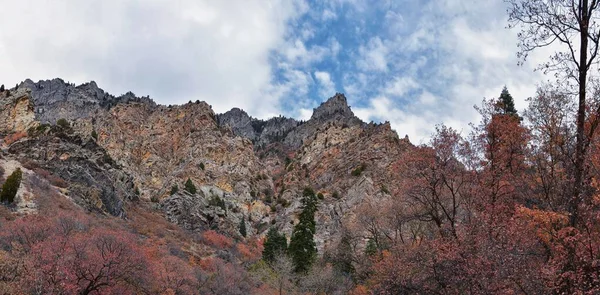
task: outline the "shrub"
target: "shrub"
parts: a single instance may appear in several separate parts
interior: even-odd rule
[[[4,92],[5,91],[5,87],[3,83],[0,87],[0,92]]]
[[[212,206],[216,206],[222,208],[225,212],[226,210],[226,205],[223,199],[222,199],[217,195],[213,195],[209,200],[209,205]]]
[[[96,140],[98,140],[98,135],[96,131],[94,129],[91,133],[91,137],[95,139]]]
[[[247,230],[245,222],[245,219],[243,215],[240,221],[239,228],[239,230],[240,234],[245,238],[247,235]]]
[[[199,165],[200,168],[204,171],[205,170],[205,166],[203,162],[202,161]]]
[[[360,166],[354,169],[351,173],[352,176],[360,176],[365,169],[366,169],[366,165],[365,164],[361,164]]]
[[[2,189],[0,193],[0,202],[6,202],[10,203],[14,202],[14,199],[16,195],[22,179],[22,171],[18,167],[7,179],[5,183],[3,184]]]
[[[333,191],[332,197],[336,199],[339,199],[340,197],[338,192],[336,190],[334,193]]]
[[[170,191],[170,195],[173,195],[177,193],[178,191],[178,185],[176,184],[174,185],[173,185]]]
[[[202,235],[205,242],[210,245],[221,249],[230,248],[232,247],[233,243],[233,241],[229,238],[225,236],[220,234],[213,230],[207,230]]]
[[[197,190],[195,186],[191,180],[192,179],[188,178],[185,184],[185,191],[189,192],[190,194],[194,194],[198,191]]]
[[[64,129],[66,129],[70,127],[70,123],[65,119],[63,118],[56,120],[56,125]]]
[[[317,197],[319,200],[323,200],[324,199],[324,195],[321,193],[319,193],[318,192]]]

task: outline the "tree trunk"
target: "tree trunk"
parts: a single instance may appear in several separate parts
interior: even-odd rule
[[[583,196],[584,163],[585,157],[585,131],[586,93],[587,67],[588,33],[588,0],[584,0],[580,2],[579,11],[581,15],[580,28],[580,42],[579,77],[579,97],[577,119],[575,167],[574,175],[573,192],[568,205],[568,209],[570,214],[570,226],[576,227],[578,220],[578,208]]]

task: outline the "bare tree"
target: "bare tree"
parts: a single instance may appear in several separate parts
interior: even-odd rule
[[[590,72],[596,65],[596,60],[600,38],[600,22],[596,12],[599,5],[599,0],[504,0],[508,5],[509,27],[513,28],[517,27],[521,29],[518,35],[520,51],[519,55],[524,61],[531,51],[554,44],[561,44],[563,49],[550,56],[550,60],[539,67],[546,73],[553,71],[562,82],[574,82],[577,87],[578,101],[576,126],[576,144],[572,190],[568,202],[568,210],[571,215],[570,223],[573,227],[577,224],[579,204],[584,200],[585,159],[587,150],[598,121],[594,120],[590,129],[587,134],[585,129],[586,117],[586,101],[587,85],[591,78]],[[596,114],[600,114],[600,109],[596,109]]]

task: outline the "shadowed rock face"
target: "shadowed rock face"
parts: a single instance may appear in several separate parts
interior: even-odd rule
[[[116,216],[124,216],[123,204],[124,200],[133,200],[137,198],[132,177],[125,173],[121,169],[102,148],[92,141],[83,139],[76,135],[69,134],[55,126],[47,129],[42,129],[36,134],[12,144],[7,152],[23,163],[49,171],[66,181],[68,194],[76,203],[90,210],[96,210]]]

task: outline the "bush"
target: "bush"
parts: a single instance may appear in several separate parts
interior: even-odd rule
[[[91,133],[91,137],[95,139],[96,140],[98,139],[98,135],[96,131],[94,129]]]
[[[56,121],[56,125],[64,129],[70,128],[70,124],[66,119],[62,118]]]
[[[338,192],[336,190],[334,193],[333,191],[332,197],[335,199],[339,199],[340,197]]]
[[[321,193],[319,193],[318,192],[317,197],[319,200],[323,200],[324,199],[324,195]]]
[[[245,222],[245,218],[243,215],[240,221],[239,228],[240,235],[241,234],[244,238],[247,237],[247,230]]]
[[[202,235],[204,240],[207,244],[218,248],[221,249],[231,248],[233,245],[233,241],[229,238],[225,236],[220,234],[213,230],[207,230]]]
[[[170,195],[173,195],[177,193],[178,191],[178,185],[176,184],[174,185],[173,185],[170,191]]]
[[[7,179],[5,183],[3,184],[2,189],[0,193],[0,201],[10,203],[14,202],[14,199],[16,195],[22,179],[22,171],[18,167]]]
[[[365,164],[361,164],[360,166],[354,169],[351,173],[352,176],[360,176],[365,169],[366,169],[366,165]]]
[[[185,191],[189,192],[190,194],[194,194],[198,191],[197,190],[195,186],[191,180],[192,179],[188,178],[185,184]]]
[[[5,87],[3,83],[0,87],[0,92],[4,92],[5,91]]]
[[[202,161],[199,165],[200,168],[204,171],[205,170],[205,166],[203,162]]]
[[[225,212],[226,210],[226,205],[223,199],[216,195],[213,195],[209,200],[209,205],[212,206],[216,206],[222,208]]]

